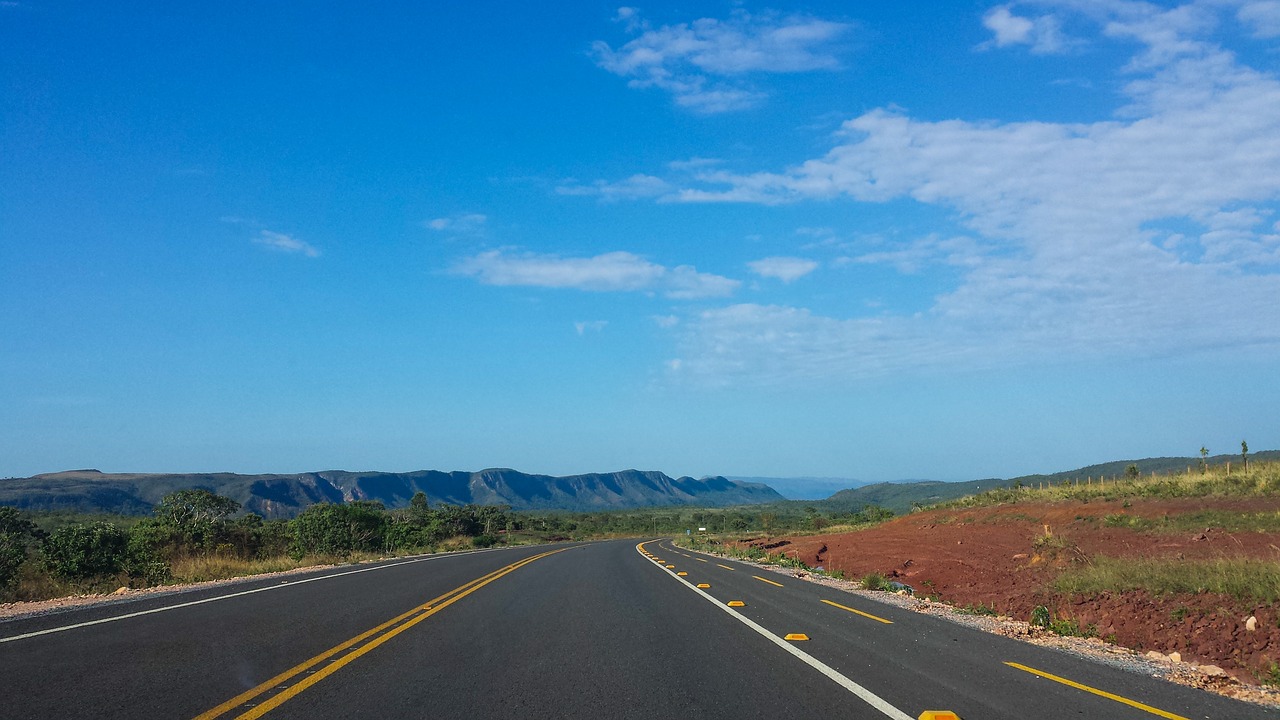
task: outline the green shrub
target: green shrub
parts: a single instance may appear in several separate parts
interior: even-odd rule
[[[861,578],[860,583],[861,587],[866,590],[878,591],[887,589],[888,582],[884,575],[877,573],[871,573]]]
[[[26,558],[28,545],[34,539],[36,530],[34,523],[24,518],[16,508],[0,506],[0,592],[5,591],[15,583],[19,569]]]
[[[74,524],[57,530],[45,540],[43,547],[43,559],[46,569],[56,577],[69,581],[83,581],[115,575],[124,570],[129,553],[129,533],[114,524],[100,521],[88,525]]]
[[[309,507],[290,522],[293,538],[292,554],[298,558],[311,554],[319,554],[344,556],[354,552],[379,552],[384,550],[389,516],[379,502],[357,501],[345,504],[319,504]]]
[[[498,544],[498,538],[492,535],[483,534],[472,538],[472,545],[477,548],[488,548]]]
[[[1034,627],[1049,628],[1051,623],[1051,616],[1049,611],[1045,605],[1038,605],[1033,610],[1030,617],[1029,624]]]

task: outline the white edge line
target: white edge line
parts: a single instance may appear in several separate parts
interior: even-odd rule
[[[851,692],[886,716],[895,720],[916,720],[874,693],[812,656],[771,632],[767,629],[728,606],[665,567],[660,569],[736,619]]]
[[[69,625],[56,627],[7,637],[0,638],[0,644],[55,633],[142,616],[177,609],[268,591],[294,587],[306,583],[426,561],[513,548],[495,548],[497,549],[476,550],[459,553],[436,554],[409,560],[308,578],[291,582],[287,580],[279,584],[162,607]]]

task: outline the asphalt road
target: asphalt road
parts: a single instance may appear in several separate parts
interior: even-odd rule
[[[925,710],[951,710],[964,720],[1054,718],[1247,720],[1279,713],[971,629],[735,562],[673,549],[668,542],[615,541],[495,550],[352,567],[139,600],[0,623],[0,717],[7,718],[498,718],[917,718]],[[783,640],[789,634],[804,634],[808,640]]]

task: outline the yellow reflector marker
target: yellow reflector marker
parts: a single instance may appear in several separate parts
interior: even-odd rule
[[[790,633],[786,635],[785,634],[784,639],[790,641],[806,641],[810,639],[806,634],[800,633]]]
[[[673,569],[676,567],[672,564],[667,564],[665,567],[669,569]]]
[[[682,571],[677,573],[678,576],[686,576],[689,574],[686,572]]]
[[[918,720],[960,720],[959,716],[953,712],[949,711],[926,710],[919,716]]]
[[[746,603],[736,600],[727,602],[727,606],[732,607],[744,607]]]
[[[710,584],[706,583],[700,583],[695,586],[701,589],[707,589],[711,587]]]

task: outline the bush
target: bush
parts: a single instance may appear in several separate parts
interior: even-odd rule
[[[1049,628],[1051,623],[1051,617],[1050,612],[1046,606],[1042,605],[1038,605],[1032,611],[1029,624],[1034,627]]]
[[[866,590],[886,590],[888,583],[884,575],[877,573],[870,573],[862,578],[860,582],[861,587]]]
[[[22,517],[20,512],[14,507],[0,507],[0,592],[5,591],[15,583],[19,568],[26,559],[28,543],[35,537],[36,528],[32,522]]]
[[[290,522],[293,538],[292,553],[297,559],[309,554],[347,555],[353,552],[381,552],[385,546],[387,529],[390,517],[379,502],[357,501],[346,504],[320,504],[309,507]]]
[[[498,538],[492,535],[487,535],[483,534],[472,538],[472,543],[475,548],[488,548],[498,544]]]
[[[58,578],[69,581],[83,581],[115,575],[124,570],[129,553],[129,533],[116,525],[106,522],[96,522],[88,525],[75,524],[59,529],[46,539],[43,546],[43,559],[46,569]]]

